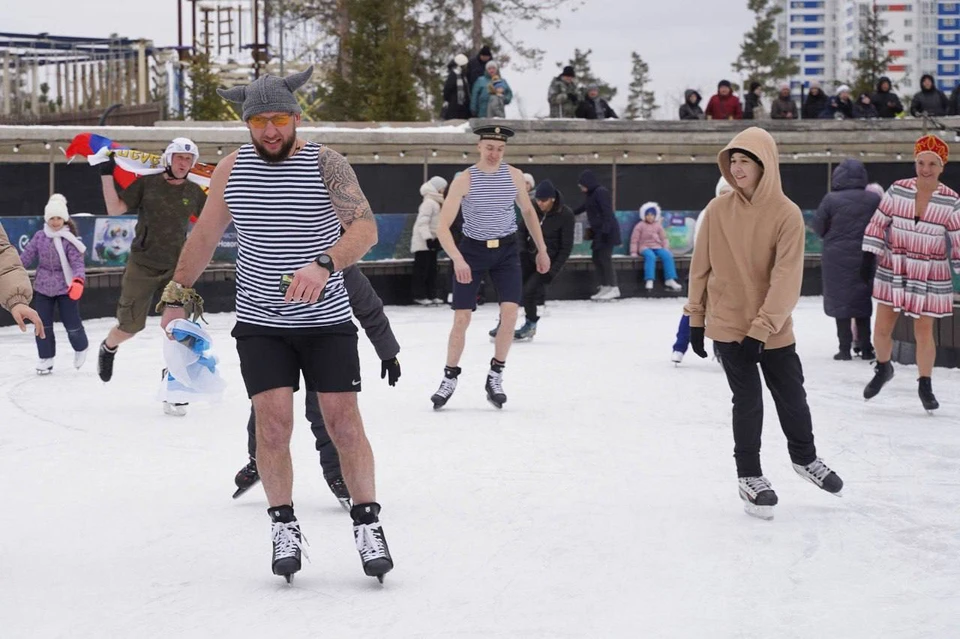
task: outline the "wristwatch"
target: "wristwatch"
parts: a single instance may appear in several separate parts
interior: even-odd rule
[[[314,260],[318,265],[328,270],[330,274],[334,274],[335,268],[332,258],[327,253],[322,253]]]

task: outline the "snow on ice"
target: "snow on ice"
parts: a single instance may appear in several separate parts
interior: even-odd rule
[[[866,404],[860,394],[872,371],[864,361],[834,362],[834,321],[822,315],[820,298],[804,298],[795,315],[819,453],[846,481],[842,499],[824,493],[795,475],[768,396],[763,466],[781,499],[773,522],[749,518],[741,509],[732,454],[729,391],[718,364],[689,355],[678,369],[668,361],[681,306],[677,300],[625,300],[618,303],[550,302],[534,343],[515,345],[503,380],[510,400],[500,412],[484,401],[484,376],[492,349],[485,332],[496,322],[496,308],[481,306],[471,327],[459,388],[445,411],[434,412],[428,399],[440,381],[451,314],[444,309],[387,308],[400,342],[403,375],[396,389],[381,381],[374,349],[361,337],[364,378],[360,404],[377,459],[378,498],[396,567],[382,586],[362,573],[348,518],[323,483],[298,392],[293,448],[296,507],[311,555],[291,587],[270,572],[269,523],[260,486],[232,501],[233,476],[244,463],[248,411],[227,314],[208,317],[228,388],[222,404],[191,406],[186,418],[165,417],[154,397],[160,380],[162,334],[154,317],[143,334],[120,348],[111,384],[98,381],[93,354],[77,373],[62,326],[56,325],[59,351],[53,376],[36,377],[34,340],[12,328],[0,329],[0,468],[3,496],[0,535],[0,637],[11,638],[279,636],[480,637],[952,637],[960,626],[960,371],[936,369],[933,386],[944,406],[931,418],[923,412],[916,394],[916,368],[903,367],[879,397]],[[93,353],[112,321],[86,321]]]

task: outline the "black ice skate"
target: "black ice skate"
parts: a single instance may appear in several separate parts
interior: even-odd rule
[[[841,350],[832,357],[836,361],[852,361],[852,356],[849,350]]]
[[[117,351],[117,346],[110,350],[103,341],[100,346],[98,356],[97,371],[100,378],[103,382],[108,382],[112,379],[114,359]]]
[[[843,487],[843,480],[833,471],[818,457],[815,461],[805,466],[793,464],[794,469],[798,475],[826,491],[839,497]]]
[[[235,476],[235,483],[237,488],[232,497],[236,499],[258,483],[260,479],[255,459],[251,458],[247,465],[240,469]]]
[[[488,332],[488,334],[491,339],[491,341],[495,340],[496,337],[500,327],[500,322],[498,318],[498,322],[496,326]]]
[[[457,385],[458,377],[461,372],[461,367],[450,367],[448,366],[444,368],[444,377],[439,388],[431,398],[435,410],[442,408],[450,398],[456,389]]]
[[[875,352],[871,345],[858,351],[859,357],[864,361],[871,362],[875,361],[876,357]]]
[[[503,405],[507,401],[507,397],[504,392],[502,386],[502,378],[504,363],[498,363],[495,359],[491,361],[491,368],[487,375],[485,387],[487,400],[498,409],[502,409]]]
[[[294,574],[301,569],[301,553],[305,554],[303,550],[303,537],[291,506],[280,506],[268,509],[272,522],[273,553],[272,558],[272,570],[274,574],[284,577],[290,584]]]
[[[930,377],[920,377],[918,380],[918,393],[925,410],[930,414],[935,410],[939,408],[939,403],[932,391],[932,381]]]
[[[352,505],[352,500],[344,480],[342,477],[337,477],[328,482],[328,485],[331,491],[338,500],[340,504],[345,511],[350,512]]]
[[[744,510],[749,515],[766,520],[772,520],[774,515],[773,508],[778,502],[778,498],[769,481],[763,475],[753,477],[740,477],[738,481],[739,485],[739,494],[744,503]]]
[[[378,518],[381,506],[374,502],[354,505],[350,512],[354,523],[354,533],[356,545],[362,560],[364,573],[369,576],[374,576],[382,584],[384,575],[391,570],[394,566],[381,525]]]
[[[532,341],[536,334],[537,328],[537,322],[533,322],[527,319],[520,329],[515,330],[514,335],[514,341]]]
[[[863,393],[864,398],[868,400],[876,396],[881,390],[885,384],[893,378],[894,374],[894,369],[891,362],[881,362],[877,361],[875,365],[875,374],[873,379],[866,386]]]

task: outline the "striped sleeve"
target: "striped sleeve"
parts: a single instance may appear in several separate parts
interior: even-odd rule
[[[894,197],[891,192],[895,186],[891,186],[884,195],[878,207],[867,226],[862,243],[862,251],[882,255],[888,249],[887,230],[891,223],[894,207]]]
[[[960,273],[960,199],[958,199],[947,221],[947,231],[949,242],[951,247],[950,258],[953,268],[956,273]]]

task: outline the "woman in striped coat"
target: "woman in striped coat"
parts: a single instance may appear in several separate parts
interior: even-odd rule
[[[939,182],[949,151],[947,144],[935,136],[929,135],[918,139],[915,148],[916,177],[895,182],[887,191],[866,230],[863,242],[864,260],[861,275],[866,281],[877,264],[872,296],[878,303],[874,334],[877,359],[875,375],[864,391],[865,400],[874,397],[893,376],[892,357],[892,334],[899,315],[903,313],[914,319],[917,363],[920,375],[918,392],[925,409],[929,411],[940,407],[930,387],[936,348],[933,339],[934,319],[953,315],[953,289],[950,267],[960,272],[960,195]]]

